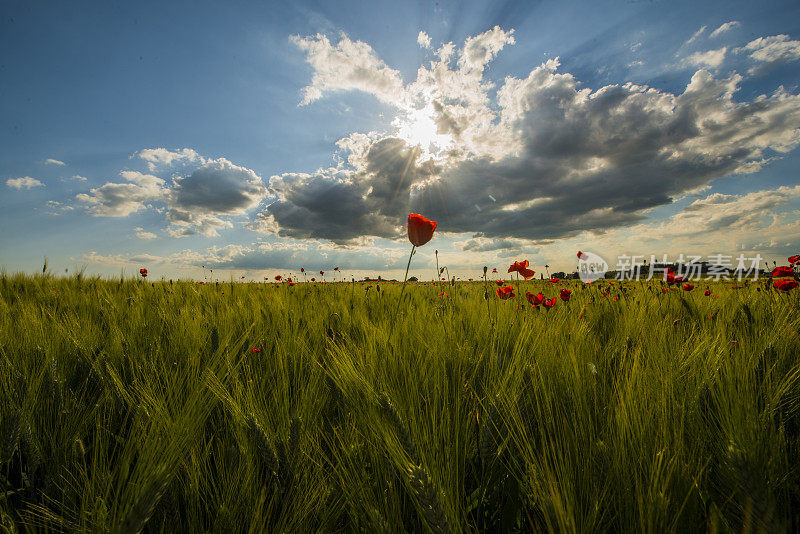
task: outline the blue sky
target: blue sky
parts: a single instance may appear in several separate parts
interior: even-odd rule
[[[56,271],[86,266],[89,272],[113,275],[146,267],[158,277],[202,277],[202,264],[225,276],[255,278],[293,271],[341,268],[352,275],[398,275],[409,250],[402,231],[407,212],[418,211],[439,221],[436,239],[421,249],[411,269],[420,277],[431,270],[434,248],[458,276],[471,277],[484,265],[499,266],[527,257],[535,268],[571,269],[576,249],[596,251],[614,265],[618,254],[758,254],[777,260],[800,250],[798,156],[800,129],[800,6],[795,2],[441,2],[426,4],[383,2],[246,2],[128,3],[6,2],[0,26],[0,265],[10,271],[38,271],[45,254]]]

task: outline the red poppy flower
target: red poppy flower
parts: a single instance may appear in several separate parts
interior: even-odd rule
[[[498,272],[497,269],[498,268],[493,268],[493,271],[491,272],[496,273]]]
[[[676,283],[675,277],[673,274],[669,273],[667,273],[666,278],[666,282],[668,285],[672,285]]]
[[[428,219],[419,214],[411,213],[408,217],[408,236],[409,240],[414,246],[418,247],[427,243],[431,240],[437,225],[436,222]]]
[[[569,301],[569,300],[571,296],[571,291],[565,288],[560,291],[560,297],[564,302]]]
[[[313,278],[312,276],[311,281],[314,282],[315,280],[314,276]]]
[[[336,267],[332,270],[336,271],[339,271],[339,267]]]
[[[256,348],[254,345],[252,348],[252,352],[255,353],[261,352],[262,349],[260,348]]]
[[[437,296],[442,297],[449,297],[449,294],[448,294],[444,292],[441,292],[437,294]]]
[[[508,272],[509,273],[516,272],[514,271],[518,271],[521,269],[527,269],[529,265],[529,261],[528,260],[524,260],[522,261],[516,261],[509,267]]]
[[[143,278],[147,277],[148,273],[147,269],[145,268],[143,268],[139,270],[140,274]]]
[[[688,283],[683,284],[682,289],[685,291],[689,291],[693,290],[695,286],[693,284],[686,282]]]
[[[496,282],[498,286],[502,286],[504,283],[504,281],[502,280],[497,280]]]
[[[290,284],[293,284],[293,282],[291,278],[287,278],[286,281],[287,282]]]
[[[301,270],[301,273],[304,273],[305,272],[304,268],[299,269]]]
[[[704,296],[710,296],[712,293],[710,289],[706,289],[704,292]]]
[[[508,273],[517,272],[526,279],[528,279],[534,276],[535,271],[528,269],[529,263],[528,259],[521,261],[516,261],[508,268]]]
[[[775,278],[782,277],[792,277],[794,274],[792,267],[788,266],[781,266],[776,268],[771,272],[771,276]]]
[[[588,259],[588,255],[587,255],[581,251],[578,251],[577,256],[577,258],[581,260],[585,260]]]
[[[281,281],[282,279],[281,275],[277,275],[273,278],[277,281]]]
[[[319,273],[324,276],[324,271],[320,270]]]
[[[545,299],[544,295],[541,293],[535,295],[529,292],[526,292],[526,297],[529,302],[532,306],[537,306],[542,303]]]
[[[781,291],[787,292],[798,287],[798,282],[794,280],[778,280],[773,283],[773,285],[775,288]]]
[[[556,304],[557,300],[556,298],[545,298],[542,302],[542,303],[546,308],[550,308],[554,306]]]
[[[293,281],[292,282],[290,278],[288,281],[288,284],[290,287],[295,285]]]
[[[504,300],[512,298],[516,298],[513,292],[513,286],[506,286],[504,287],[498,287],[496,291],[497,295],[500,299]]]
[[[469,278],[468,281],[471,281],[469,282],[473,281],[473,278]]]
[[[549,281],[552,284],[560,284],[560,280],[555,278],[550,278]]]
[[[800,255],[794,255],[788,258],[789,263],[793,265],[796,264],[800,264]]]

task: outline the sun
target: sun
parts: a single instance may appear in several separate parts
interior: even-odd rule
[[[392,123],[397,129],[397,136],[405,141],[411,146],[418,146],[421,151],[421,157],[425,159],[438,159],[444,156],[444,152],[454,143],[451,134],[440,134],[434,118],[436,113],[429,103],[425,108],[408,110],[403,116],[399,116]]]

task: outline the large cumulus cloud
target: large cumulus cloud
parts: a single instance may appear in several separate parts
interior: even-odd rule
[[[439,221],[440,231],[473,233],[476,237],[513,238],[540,241],[573,236],[584,231],[602,232],[646,220],[647,211],[731,174],[756,172],[775,154],[790,152],[800,141],[800,96],[781,89],[746,102],[735,99],[742,77],[735,73],[721,79],[702,69],[694,73],[683,92],[676,94],[643,85],[627,84],[588,88],[569,73],[559,73],[559,60],[550,60],[532,70],[526,78],[507,78],[490,99],[492,84],[482,78],[485,66],[513,37],[497,28],[468,41],[458,54],[451,44],[441,46],[429,67],[421,67],[416,78],[394,101],[401,116],[422,109],[431,113],[440,133],[449,135],[453,144],[434,156],[411,146],[413,139],[362,136],[343,143],[351,152],[348,166],[308,174],[290,173],[272,177],[269,188],[278,198],[259,214],[260,230],[283,236],[329,239],[341,243],[370,236],[401,236],[405,213],[416,210]]]

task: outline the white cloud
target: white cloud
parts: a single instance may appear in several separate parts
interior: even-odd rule
[[[204,163],[205,161],[197,152],[189,148],[185,148],[175,151],[171,151],[165,148],[153,148],[142,150],[135,155],[146,161],[151,172],[155,170],[158,166],[170,166],[176,163],[190,163],[199,162]]]
[[[168,231],[171,236],[177,238],[198,235],[202,235],[208,237],[215,237],[219,235],[218,230],[229,228],[233,228],[233,224],[228,220],[223,219],[213,214],[207,213],[196,213],[185,211],[172,209],[167,212],[167,221],[172,225]]]
[[[687,57],[685,61],[686,64],[702,67],[713,67],[715,68],[720,66],[724,60],[727,52],[727,47],[723,47],[715,50],[710,50],[703,52],[696,52]]]
[[[749,70],[750,75],[762,72],[779,63],[783,63],[793,61],[800,59],[800,41],[792,40],[788,35],[783,34],[774,36],[761,37],[750,42],[745,46],[734,50],[739,53],[747,53],[751,59],[758,61],[760,65]]]
[[[513,36],[514,30],[504,31],[499,26],[495,26],[492,30],[487,31],[479,35],[466,39],[461,56],[459,59],[459,66],[468,70],[478,70],[482,71],[489,62],[507,45],[511,45],[515,44],[515,40]]]
[[[51,165],[62,166],[66,165],[64,162],[56,159],[51,158],[47,158],[45,161],[46,166],[47,165]]]
[[[334,46],[326,35],[318,34],[312,37],[293,36],[289,39],[305,53],[307,62],[312,66],[313,72],[311,83],[303,89],[303,98],[300,105],[307,105],[323,97],[325,93],[333,91],[358,90],[373,94],[382,101],[392,103],[397,101],[397,97],[402,90],[403,85],[399,72],[388,67],[382,60],[378,59],[373,49],[367,44],[360,41],[353,41],[343,34]]]
[[[783,186],[773,190],[762,190],[740,195],[715,193],[694,201],[679,213],[660,224],[663,235],[692,235],[719,231],[740,233],[744,230],[760,228],[772,220],[770,213],[777,208],[786,204],[800,196],[800,186]]]
[[[140,239],[147,240],[155,239],[158,237],[155,233],[144,231],[144,229],[140,227],[134,228],[136,237]]]
[[[83,176],[79,175],[74,175],[73,174],[72,179],[79,181],[83,181],[83,182],[87,181],[87,178]]]
[[[711,38],[715,38],[722,34],[731,30],[736,27],[740,26],[740,23],[737,21],[731,21],[723,24],[712,32],[709,37]]]
[[[58,215],[73,210],[74,208],[59,201],[49,200],[47,203],[47,208],[51,209],[50,213],[54,215]]]
[[[123,217],[150,207],[158,213],[166,212],[166,218],[171,226],[167,232],[174,237],[193,235],[217,236],[219,229],[232,228],[233,224],[223,217],[242,215],[257,206],[267,193],[267,189],[260,177],[251,170],[234,164],[224,158],[206,159],[190,149],[174,152],[157,149],[147,149],[138,153],[150,165],[169,165],[177,161],[193,161],[203,163],[186,174],[174,176],[169,184],[158,176],[132,171],[120,172],[127,183],[109,182],[86,193],[76,195],[77,199],[85,204],[88,212],[96,216]],[[161,206],[149,206],[149,202],[158,202]]]
[[[144,209],[146,201],[162,201],[167,197],[168,193],[164,180],[155,176],[134,171],[122,171],[120,174],[128,183],[115,183],[109,182],[97,188],[92,188],[88,194],[82,193],[76,195],[76,199],[85,204],[88,212],[95,216],[116,217],[123,217]]]
[[[23,188],[28,189],[35,187],[43,187],[44,185],[42,182],[34,178],[27,176],[17,178],[13,179],[7,179],[6,184],[9,188],[20,190]]]
[[[690,44],[696,40],[706,31],[707,28],[708,27],[704,25],[698,30],[687,40],[685,44]]]
[[[417,38],[417,42],[420,47],[428,49],[431,47],[431,39],[429,35],[424,31],[420,31]]]

